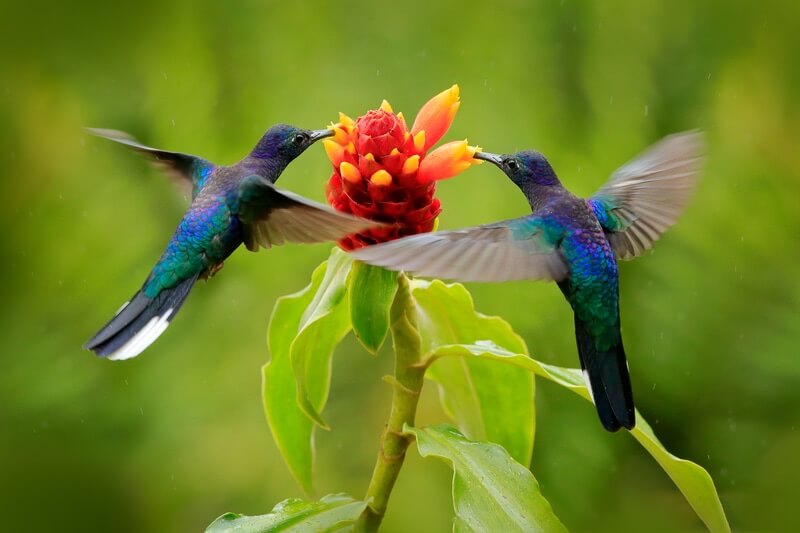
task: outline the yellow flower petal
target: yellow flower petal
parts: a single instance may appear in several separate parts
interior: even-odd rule
[[[338,126],[334,128],[334,136],[333,138],[335,142],[342,145],[346,145],[350,141],[350,137],[349,133],[345,131],[343,127]]]
[[[329,159],[334,166],[338,167],[344,159],[345,147],[331,139],[324,139],[323,144],[324,148]]]
[[[393,110],[391,106],[388,101],[384,99],[380,105],[380,109],[388,113],[393,113]]]
[[[482,151],[481,147],[477,145],[473,146],[467,146],[466,154],[471,158],[470,164],[475,165],[479,165],[484,163],[484,161],[479,159],[475,159],[474,157],[477,152]]]
[[[339,164],[339,170],[342,178],[351,183],[358,183],[361,179],[361,175],[357,167],[349,162],[344,161]]]
[[[341,112],[339,114],[339,123],[343,125],[344,126],[351,126],[351,127],[355,125],[355,121],[347,115]]]
[[[382,186],[386,186],[392,184],[392,176],[386,170],[382,169],[377,171],[371,176],[370,180],[373,184]]]
[[[420,162],[420,155],[413,155],[407,159],[404,163],[401,171],[401,175],[408,175],[412,174],[418,170]]]
[[[414,145],[415,150],[421,153],[425,151],[426,139],[426,132],[423,130],[415,134],[413,139]]]

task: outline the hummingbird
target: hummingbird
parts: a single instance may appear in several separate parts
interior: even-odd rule
[[[288,125],[280,124],[269,128],[249,154],[239,162],[230,166],[216,165],[200,157],[147,147],[121,131],[91,128],[90,133],[124,144],[149,157],[158,165],[164,167],[181,182],[192,188],[192,202],[154,267],[140,289],[83,347],[111,360],[123,360],[137,356],[160,336],[174,318],[198,279],[208,279],[222,268],[224,260],[242,244],[251,252],[288,242],[313,243],[336,240],[381,224],[341,213],[293,193],[275,188],[274,184],[287,165],[318,140],[333,135],[333,130],[307,130]]]
[[[693,190],[701,161],[702,135],[697,132],[686,132],[666,137],[612,174],[607,183],[588,199],[578,197],[565,188],[545,156],[536,151],[523,151],[505,155],[477,152],[475,158],[491,162],[502,170],[521,190],[530,204],[531,215],[459,230],[421,234],[367,247],[351,252],[356,259],[395,270],[404,270],[425,276],[468,281],[495,282],[526,279],[555,281],[573,310],[577,349],[584,378],[602,424],[606,430],[632,429],[635,424],[634,399],[620,328],[618,273],[617,260],[634,258],[649,250],[665,230],[672,226],[686,205]]]

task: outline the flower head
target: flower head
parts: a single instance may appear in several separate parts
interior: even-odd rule
[[[467,144],[467,140],[450,142],[430,152],[428,150],[443,137],[453,120],[460,104],[459,87],[455,85],[430,99],[420,110],[410,131],[401,112],[396,115],[385,99],[379,109],[371,110],[354,121],[340,112],[339,122],[331,126],[335,136],[322,142],[334,169],[327,186],[327,200],[335,209],[390,224],[385,227],[346,237],[339,245],[348,250],[413,234],[431,231],[441,210],[440,201],[434,197],[436,181],[455,176],[470,166],[482,162],[472,157],[479,148]]]

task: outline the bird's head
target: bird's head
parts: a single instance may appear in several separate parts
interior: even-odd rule
[[[502,155],[484,152],[476,152],[475,158],[491,162],[505,172],[508,177],[524,191],[528,190],[533,186],[550,186],[561,185],[552,167],[543,154],[536,151],[527,150],[509,154]]]
[[[333,135],[333,130],[308,130],[284,124],[277,124],[266,131],[252,152],[252,157],[263,159],[275,159],[286,165],[301,154],[316,141]]]

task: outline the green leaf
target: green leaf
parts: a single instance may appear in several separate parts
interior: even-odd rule
[[[380,348],[387,334],[389,323],[389,310],[398,286],[397,273],[379,267],[356,261],[352,267],[349,292],[351,320],[354,333],[364,347],[372,353],[376,353]]]
[[[349,255],[334,247],[328,261],[324,276],[316,290],[312,300],[303,312],[290,348],[291,362],[296,379],[297,401],[304,413],[323,428],[329,429],[320,414],[327,400],[330,385],[331,357],[334,349],[351,328],[347,297],[347,279],[353,262]]]
[[[327,263],[323,263],[313,271],[311,283],[299,292],[282,297],[277,301],[271,317],[268,332],[268,342],[271,359],[262,369],[262,395],[265,412],[274,440],[290,470],[307,493],[311,491],[312,481],[313,449],[312,444],[313,423],[301,409],[297,402],[297,389],[294,371],[292,367],[290,347],[297,332],[304,311],[312,301],[315,293],[321,283],[327,267]]]
[[[206,533],[276,533],[280,532],[307,533],[352,531],[354,522],[366,507],[366,503],[342,494],[324,496],[320,501],[309,502],[298,499],[288,499],[276,505],[269,514],[258,516],[246,516],[233,513],[227,513],[219,517],[206,529]]]
[[[311,492],[313,463],[313,427],[315,422],[325,427],[324,422],[319,415],[327,399],[330,381],[330,358],[334,348],[349,329],[349,316],[345,294],[345,281],[352,261],[341,251],[334,249],[329,260],[315,269],[310,285],[297,293],[280,298],[276,304],[271,317],[268,333],[268,341],[271,359],[263,368],[262,391],[265,412],[275,441],[292,473],[307,492]]]
[[[497,531],[508,532],[544,532],[567,531],[554,513],[550,505],[540,492],[538,483],[528,468],[514,461],[504,448],[496,444],[470,441],[455,429],[445,425],[431,427],[418,429],[405,426],[405,431],[415,436],[419,452],[423,457],[434,455],[450,462],[454,471],[453,482],[453,501],[455,513],[454,531],[470,532]]]
[[[730,532],[730,527],[712,479],[706,470],[693,462],[679,458],[669,453],[658,440],[642,415],[637,411],[637,422],[635,428],[629,432],[651,455],[660,465],[680,490],[696,513],[711,531]],[[585,384],[580,370],[564,368],[545,364],[532,359],[526,355],[513,353],[490,343],[482,343],[474,345],[441,346],[430,355],[434,359],[452,356],[470,359],[474,358],[498,361],[529,370],[533,373],[565,387],[591,402],[591,398]]]
[[[449,358],[438,361],[425,375],[439,384],[441,401],[445,410],[467,436],[475,440],[486,440],[500,444],[519,462],[526,465],[530,464],[533,446],[535,426],[534,395],[534,378],[530,373],[510,366],[499,365],[475,358]],[[453,344],[471,344],[485,339],[514,352],[527,353],[525,343],[512,329],[510,325],[499,317],[489,317],[476,312],[471,296],[463,285],[413,280],[413,293],[418,309],[418,323],[423,342],[422,353],[429,353],[438,346]]]

